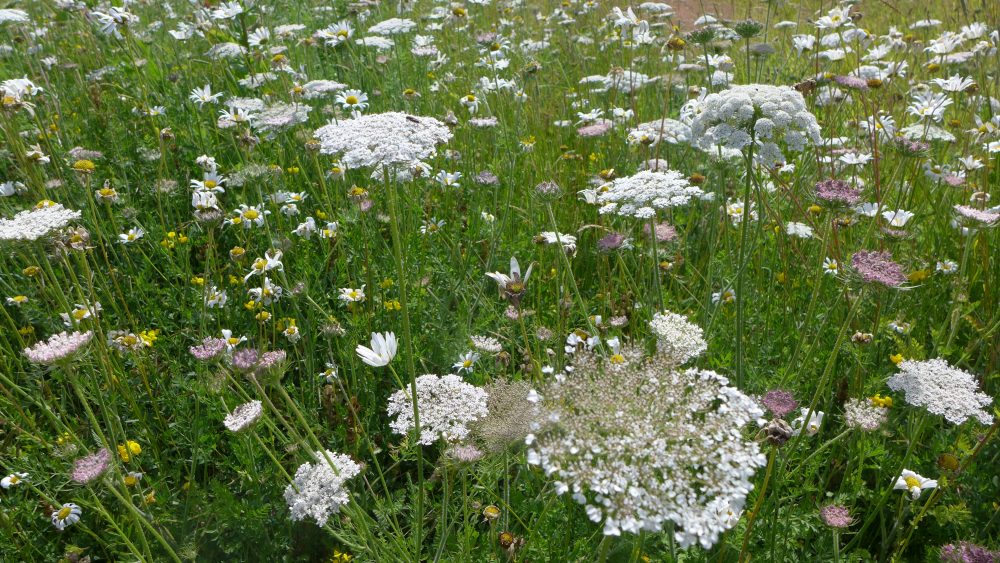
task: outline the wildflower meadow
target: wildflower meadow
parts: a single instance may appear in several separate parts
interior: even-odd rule
[[[1000,6],[991,0],[741,0],[625,3],[607,0],[0,0],[0,561],[631,562],[1000,562],[1000,171]]]

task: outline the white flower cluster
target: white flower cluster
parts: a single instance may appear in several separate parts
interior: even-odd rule
[[[92,339],[93,331],[81,332],[77,331],[72,333],[65,331],[52,335],[48,340],[37,342],[34,346],[23,349],[23,353],[32,363],[41,364],[51,364],[69,357],[84,347]]]
[[[683,122],[668,118],[642,123],[629,131],[627,140],[631,144],[656,144],[662,141],[671,144],[688,143],[691,138],[691,128]]]
[[[618,215],[646,219],[654,217],[656,209],[664,209],[686,205],[694,198],[703,198],[710,196],[697,187],[690,185],[681,173],[673,170],[651,171],[646,170],[629,177],[618,178],[598,189],[595,202],[602,205],[598,213],[605,214],[614,213]]]
[[[944,416],[946,420],[955,424],[960,424],[971,418],[976,418],[982,423],[988,425],[994,421],[992,415],[983,409],[992,403],[992,398],[980,391],[975,376],[965,371],[950,366],[945,360],[938,358],[924,361],[905,360],[899,364],[900,372],[888,379],[887,384],[894,391],[904,391],[906,403],[926,408],[931,413]]]
[[[35,241],[69,225],[70,222],[79,219],[81,215],[80,211],[72,210],[64,207],[60,204],[52,204],[38,207],[20,212],[10,219],[0,219],[0,241]]]
[[[741,429],[764,414],[752,399],[729,385],[727,379],[713,372],[698,369],[676,370],[672,359],[657,357],[646,360],[635,349],[622,352],[627,361],[615,365],[586,352],[578,354],[571,374],[560,374],[538,396],[546,423],[526,438],[529,464],[541,466],[554,481],[557,494],[570,493],[595,523],[603,519],[605,536],[643,530],[659,531],[668,520],[677,524],[676,540],[684,547],[697,543],[707,549],[717,542],[720,534],[734,526],[752,485],[750,479],[766,461],[755,441],[744,439]]]
[[[361,467],[348,456],[327,450],[325,454],[317,453],[315,463],[306,462],[299,466],[292,483],[285,488],[284,497],[289,507],[293,521],[299,521],[311,516],[319,526],[323,526],[331,515],[338,513],[341,507],[349,502],[349,493],[344,484],[360,472]]]
[[[487,416],[487,391],[463,381],[461,377],[453,374],[442,376],[427,374],[416,378],[417,400],[420,424],[419,444],[428,445],[434,444],[440,437],[448,441],[461,441],[469,434],[468,424]],[[390,425],[394,432],[405,435],[414,429],[411,389],[407,387],[397,391],[390,397],[387,411],[390,417],[397,416]]]
[[[779,142],[793,151],[802,151],[809,142],[819,144],[821,140],[820,128],[815,117],[807,108],[801,94],[790,87],[755,84],[734,86],[729,89],[706,96],[691,124],[693,141],[703,149],[720,145],[727,149],[742,150],[755,141],[755,153],[764,165],[770,167],[785,161]]]
[[[416,23],[410,19],[390,18],[374,25],[368,29],[368,33],[376,35],[383,35],[383,36],[407,33],[413,30],[417,27]]]
[[[315,132],[315,136],[320,140],[322,154],[342,154],[342,163],[350,168],[378,166],[411,167],[416,162],[436,154],[436,146],[449,140],[452,135],[448,127],[438,120],[430,117],[418,117],[398,112],[365,115],[328,124]]]
[[[262,402],[258,400],[253,400],[238,406],[225,417],[223,421],[224,426],[231,432],[238,433],[252,425],[263,413],[263,409]]]
[[[874,431],[881,427],[887,420],[888,414],[888,409],[874,404],[870,399],[865,399],[851,398],[844,404],[844,416],[846,424],[850,427],[868,432]]]
[[[657,339],[657,349],[660,354],[674,361],[677,365],[681,365],[705,352],[707,348],[707,343],[704,339],[702,328],[688,321],[684,316],[668,311],[655,314],[649,324]]]

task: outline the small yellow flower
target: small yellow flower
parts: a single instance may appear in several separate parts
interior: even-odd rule
[[[141,455],[142,449],[139,443],[132,440],[128,440],[123,444],[118,444],[117,449],[120,459],[124,462],[129,462],[133,456]]]
[[[204,286],[205,284],[205,278],[200,276],[193,276],[190,281],[193,285],[198,286]]]
[[[142,478],[143,474],[139,472],[128,472],[123,479],[124,483],[127,487],[133,487],[137,485]]]
[[[393,287],[394,283],[393,279],[388,278],[384,278],[380,283],[380,287],[384,289],[387,289]]]
[[[139,338],[144,342],[147,347],[152,347],[158,337],[160,330],[158,329],[151,330],[147,330],[139,332]]]
[[[889,359],[895,364],[897,365],[901,363],[904,359],[904,357],[900,354],[899,353],[891,355]]]
[[[72,166],[73,170],[79,172],[87,174],[94,172],[96,168],[95,164],[89,160],[81,159],[74,162]]]
[[[823,209],[822,207],[816,204],[812,204],[807,210],[811,213],[816,214],[822,213]]]
[[[22,270],[23,275],[30,277],[35,277],[41,273],[41,267],[32,265],[27,267]]]
[[[930,271],[927,269],[921,269],[910,273],[908,276],[909,281],[914,283],[918,283],[923,281],[927,279],[930,275]]]
[[[892,397],[884,396],[877,394],[869,398],[873,406],[884,408],[891,408],[893,404]]]
[[[271,314],[267,311],[260,311],[254,318],[260,322],[265,322],[269,320],[271,316]]]

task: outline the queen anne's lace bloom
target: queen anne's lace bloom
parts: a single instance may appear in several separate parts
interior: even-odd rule
[[[33,363],[42,364],[50,364],[71,356],[83,347],[91,340],[93,333],[89,331],[85,332],[64,332],[52,336],[46,341],[37,343],[33,346],[23,350],[24,355]]]
[[[994,417],[984,409],[992,403],[992,398],[979,391],[975,377],[970,373],[950,366],[945,360],[938,358],[924,361],[905,360],[899,364],[900,372],[888,379],[887,384],[893,391],[904,391],[906,403],[926,408],[931,413],[944,416],[946,420],[955,424],[960,424],[971,418],[976,418],[983,424],[988,425],[992,423]]]
[[[468,424],[487,416],[487,393],[482,389],[465,382],[457,375],[438,376],[433,374],[419,376],[416,381],[420,426],[420,435],[417,443],[430,446],[440,438],[450,441],[458,441],[464,439],[469,433]],[[389,398],[388,413],[390,417],[396,416],[389,426],[398,434],[407,434],[414,429],[411,388],[407,387],[397,391]]]
[[[656,209],[664,209],[686,205],[694,198],[701,198],[707,196],[700,188],[690,185],[684,176],[679,172],[670,170],[656,172],[652,171],[643,171],[631,176],[617,179],[599,189],[595,201],[603,206],[598,210],[602,214],[614,213],[619,215],[646,219],[654,216]]]
[[[545,424],[527,438],[529,464],[540,465],[553,480],[557,494],[571,493],[595,523],[604,520],[605,535],[659,530],[669,521],[677,523],[676,539],[683,547],[698,543],[706,549],[714,544],[721,533],[735,525],[738,514],[752,485],[750,478],[766,461],[756,442],[743,439],[741,429],[764,414],[752,399],[729,385],[727,379],[711,371],[693,369],[678,371],[673,360],[659,357],[644,361],[639,351],[625,349],[621,355],[627,359],[621,363],[606,362],[588,353],[579,353],[572,374],[561,374],[539,393]]]
[[[0,219],[0,241],[33,241],[47,236],[53,232],[68,226],[70,222],[78,219],[82,216],[79,211],[68,209],[59,204],[51,204],[38,207],[20,212],[10,219]]]
[[[821,143],[820,128],[816,119],[806,107],[804,99],[800,93],[790,87],[757,84],[735,86],[717,93],[708,95],[700,105],[700,111],[691,123],[693,141],[703,149],[719,145],[728,149],[743,150],[755,141],[755,152],[762,163],[769,167],[785,161],[780,143],[795,151],[803,151],[808,142]]]
[[[705,352],[707,344],[703,337],[703,331],[700,327],[688,321],[684,316],[668,311],[655,314],[650,322],[650,326],[657,338],[657,349],[662,355],[675,361],[677,365],[681,365]]]
[[[223,422],[225,427],[232,432],[237,433],[247,428],[260,418],[263,412],[262,402],[258,400],[253,400],[238,406],[225,417]]]
[[[322,154],[342,154],[342,163],[349,168],[381,166],[410,168],[415,162],[434,156],[437,145],[448,141],[452,136],[449,128],[436,119],[429,117],[418,117],[398,112],[390,112],[378,114],[370,114],[351,119],[345,119],[322,127],[315,132],[316,138],[320,140]]]
[[[314,463],[307,462],[299,466],[292,483],[285,488],[284,497],[289,507],[293,521],[299,521],[311,516],[319,526],[324,526],[330,516],[339,512],[341,507],[349,502],[349,492],[345,486],[346,482],[360,472],[361,467],[348,456],[327,450],[325,454],[321,453],[316,454]]]

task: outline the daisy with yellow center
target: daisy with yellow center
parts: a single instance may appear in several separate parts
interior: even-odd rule
[[[910,470],[904,469],[896,480],[894,486],[894,490],[906,490],[910,492],[914,500],[918,499],[924,489],[931,489],[936,488],[938,484],[936,480],[926,478]]]
[[[65,503],[57,510],[52,513],[51,520],[53,525],[59,530],[63,530],[67,527],[79,521],[83,512],[80,507],[73,503]]]

